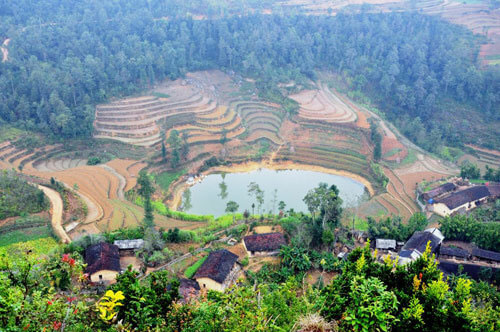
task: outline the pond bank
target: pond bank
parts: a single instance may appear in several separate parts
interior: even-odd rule
[[[286,161],[277,163],[259,162],[248,162],[236,164],[232,164],[231,166],[221,166],[213,167],[201,174],[206,175],[217,173],[247,173],[261,169],[278,170],[293,170],[310,171],[345,177],[356,181],[364,185],[371,197],[375,192],[371,183],[366,179],[356,174],[341,170],[330,169],[314,165],[301,164],[289,161]],[[173,184],[171,191],[173,198],[166,204],[172,209],[177,209],[182,202],[182,194],[186,189],[192,187],[182,180],[180,180]]]

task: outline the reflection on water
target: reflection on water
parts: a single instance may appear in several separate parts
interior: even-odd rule
[[[188,188],[183,192],[182,201],[180,209],[182,211],[188,211],[192,208],[191,199],[191,190]]]
[[[256,213],[277,213],[282,207],[307,212],[307,208],[302,200],[309,190],[317,186],[321,181],[330,185],[334,184],[339,188],[341,197],[345,203],[351,204],[360,200],[366,191],[363,184],[350,178],[317,172],[300,170],[283,170],[279,171],[266,169],[262,169],[246,173],[210,174],[201,182],[196,184],[183,193],[182,210],[197,214],[210,214],[217,216],[224,214],[228,201],[234,201],[239,204],[239,212],[246,210],[252,211],[252,205]]]

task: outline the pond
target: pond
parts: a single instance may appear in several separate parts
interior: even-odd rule
[[[307,208],[303,201],[304,197],[310,189],[316,188],[321,181],[330,185],[335,184],[339,189],[341,197],[345,203],[358,204],[361,200],[366,199],[368,195],[363,184],[357,181],[347,177],[306,170],[280,170],[260,169],[252,172],[240,173],[211,174],[185,191],[180,209],[189,213],[219,216],[225,214],[226,205],[228,201],[236,201],[239,205],[239,212],[246,210],[252,212],[252,204],[255,203],[255,213],[265,213],[272,212],[277,213],[279,202],[283,201],[286,205],[286,210],[292,208],[296,211],[307,212]],[[249,184],[255,182],[263,193],[264,202],[259,210],[259,206],[254,195],[249,195]]]

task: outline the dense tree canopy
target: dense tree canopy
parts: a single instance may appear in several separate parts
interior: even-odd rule
[[[369,14],[341,14],[334,17],[305,16],[251,15],[241,17],[214,15],[217,19],[195,20],[185,16],[193,2],[167,1],[112,1],[90,2],[66,1],[62,4],[44,1],[2,2],[0,37],[11,37],[9,61],[0,65],[0,118],[6,121],[59,136],[68,137],[91,134],[94,105],[116,95],[130,94],[159,80],[179,77],[188,71],[212,68],[232,69],[268,82],[282,81],[305,76],[315,79],[315,69],[324,68],[332,69],[350,78],[355,88],[373,96],[393,119],[415,119],[403,122],[405,133],[417,141],[425,133],[437,135],[438,141],[459,142],[460,138],[435,117],[441,109],[439,101],[445,98],[481,107],[485,117],[498,117],[500,83],[498,72],[482,72],[474,65],[478,48],[472,34],[462,28],[434,18],[413,13]]]

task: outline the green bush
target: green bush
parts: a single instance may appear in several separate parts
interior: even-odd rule
[[[97,165],[101,163],[101,158],[96,156],[93,156],[89,157],[87,161],[87,165]]]

